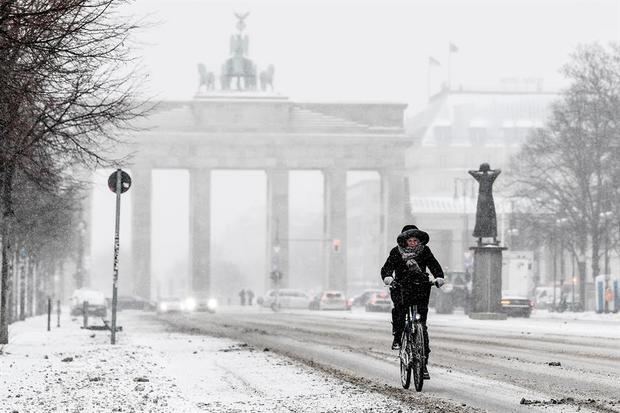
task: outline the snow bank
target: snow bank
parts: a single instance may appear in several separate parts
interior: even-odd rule
[[[412,411],[386,396],[334,378],[272,353],[268,349],[254,348],[246,344],[223,339],[165,331],[152,315],[124,311],[119,314],[119,323],[125,330],[117,335],[118,345],[109,345],[109,332],[80,329],[80,320],[63,319],[62,327],[46,331],[46,317],[36,317],[10,326],[11,344],[3,347],[0,356],[0,396],[2,411],[19,412],[83,411],[89,412],[269,412],[310,411],[314,412],[387,411]]]

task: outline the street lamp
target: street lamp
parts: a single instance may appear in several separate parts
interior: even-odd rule
[[[603,229],[604,233],[604,241],[605,245],[604,256],[605,280],[605,287],[604,291],[607,292],[609,287],[608,283],[610,271],[609,249],[609,245],[608,222],[612,215],[612,211],[605,211],[598,214],[605,224]],[[609,312],[609,303],[604,297],[604,312],[607,313]]]
[[[86,224],[83,220],[78,223],[77,230],[78,237],[77,242],[77,254],[76,271],[75,278],[76,282],[76,286],[78,289],[85,286],[83,258],[84,248],[84,238],[86,231]]]
[[[458,178],[454,178],[454,193],[453,197],[455,201],[460,198],[462,199],[463,215],[463,224],[462,239],[463,257],[465,257],[464,253],[465,254],[468,250],[467,240],[468,238],[469,226],[467,208],[467,199],[468,195],[473,198],[474,194],[474,181],[464,178],[460,178],[456,177]],[[461,186],[460,197],[458,189],[460,184],[460,188]]]
[[[560,273],[561,277],[560,284],[560,301],[562,301],[562,290],[564,283],[565,278],[564,255],[564,237],[565,239],[564,228],[568,221],[568,217],[556,218],[556,224],[559,228],[560,244]],[[555,307],[556,295],[555,263],[555,256],[554,258],[554,305]]]

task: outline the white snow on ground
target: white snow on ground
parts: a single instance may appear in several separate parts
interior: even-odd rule
[[[224,339],[167,332],[158,323],[139,321],[137,313],[119,312],[119,322],[125,330],[117,334],[118,344],[111,346],[108,331],[80,330],[80,320],[63,319],[61,328],[53,327],[51,332],[46,332],[46,317],[36,317],[10,325],[10,344],[2,347],[0,357],[0,412],[9,412],[273,412],[301,411],[306,412],[391,412],[411,410],[388,397],[331,377],[268,351]]]

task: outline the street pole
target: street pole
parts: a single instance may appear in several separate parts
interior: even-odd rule
[[[553,305],[552,307],[553,311],[557,311],[556,300],[557,277],[557,249],[554,242],[552,242],[553,254]]]
[[[572,309],[571,311],[575,312],[575,288],[576,278],[577,277],[573,276],[572,285]]]
[[[116,320],[117,298],[118,272],[118,260],[120,245],[119,237],[120,223],[120,205],[122,184],[121,169],[117,169],[116,174],[116,208],[115,231],[114,251],[113,272],[113,286],[111,328],[111,344],[116,344]]]

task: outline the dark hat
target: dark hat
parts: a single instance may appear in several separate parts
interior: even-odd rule
[[[406,243],[407,239],[412,238],[417,238],[424,246],[428,243],[430,239],[429,235],[425,232],[416,228],[414,229],[409,229],[404,231],[398,235],[397,240],[398,245],[402,247],[406,247]]]
[[[401,231],[401,233],[403,233],[408,230],[413,229],[418,229],[418,227],[414,225],[405,225]]]

